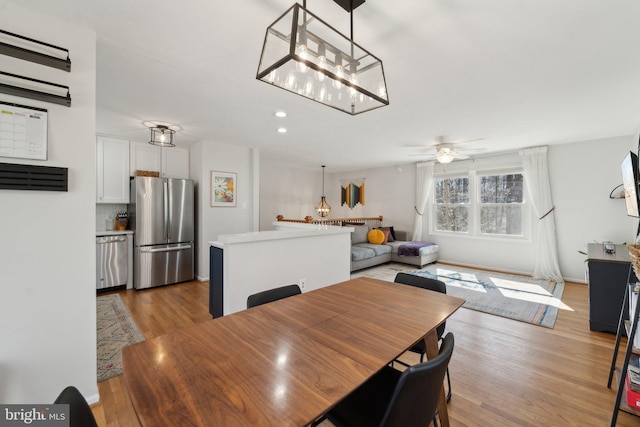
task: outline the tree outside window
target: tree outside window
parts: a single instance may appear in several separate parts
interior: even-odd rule
[[[435,231],[482,235],[503,236],[524,236],[524,181],[523,174],[519,172],[510,173],[462,176],[463,177],[442,177],[434,179]]]
[[[436,215],[435,229],[438,231],[447,231],[465,233],[469,232],[469,210],[470,206],[469,181],[469,177],[457,177],[455,178],[440,178],[434,180],[435,186],[435,193]]]
[[[518,236],[523,236],[523,211],[524,195],[523,176],[520,172],[515,174],[493,175],[481,176],[479,182],[480,233],[484,234]]]

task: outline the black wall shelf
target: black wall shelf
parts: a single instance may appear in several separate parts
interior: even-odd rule
[[[4,30],[0,30],[0,34],[4,34],[6,37],[17,39],[18,44],[26,42],[37,46],[35,47],[43,47],[49,49],[53,49],[61,52],[63,56],[66,54],[66,58],[61,58],[7,43],[0,40],[0,54],[11,56],[19,59],[28,61],[51,67],[65,71],[70,72],[71,68],[71,62],[68,49],[60,47],[33,39],[9,32]]]
[[[66,95],[58,95],[54,93],[45,92],[33,89],[12,85],[5,83],[0,83],[0,93],[47,102],[63,105],[70,107],[71,105],[71,98],[68,86],[58,84],[35,79],[4,72],[0,71],[0,74],[14,79],[18,79],[29,84],[29,82],[61,89],[66,90]]]
[[[68,192],[68,168],[4,163],[0,163],[0,189],[19,190],[59,191]]]

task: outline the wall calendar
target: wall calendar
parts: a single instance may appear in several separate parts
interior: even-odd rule
[[[40,160],[47,160],[47,110],[38,108],[0,101],[0,157],[7,157]]]

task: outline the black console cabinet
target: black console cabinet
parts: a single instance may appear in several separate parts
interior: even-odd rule
[[[616,333],[622,304],[627,287],[627,283],[636,281],[635,275],[630,268],[630,259],[625,245],[615,245],[615,253],[611,254],[605,253],[602,244],[593,243],[588,245],[588,257],[587,262],[589,294],[589,313],[590,329],[594,331],[600,331]],[[625,314],[625,319],[628,319],[628,308]]]

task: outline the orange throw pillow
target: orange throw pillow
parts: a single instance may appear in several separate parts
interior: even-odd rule
[[[382,231],[377,229],[374,229],[368,232],[368,240],[370,244],[374,244],[378,245],[383,243],[386,239],[385,240],[385,235]]]

